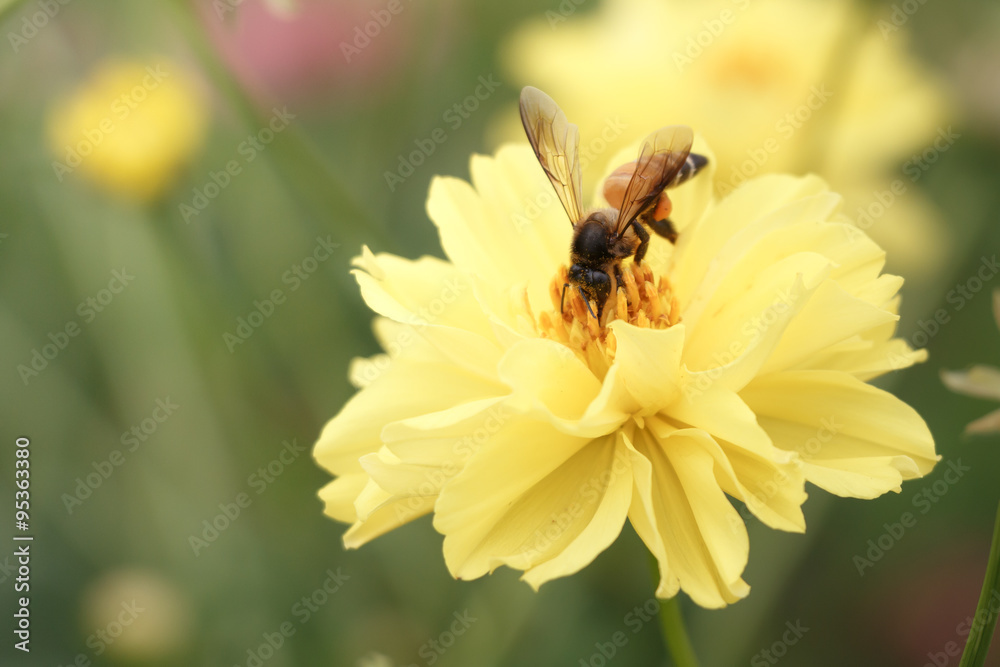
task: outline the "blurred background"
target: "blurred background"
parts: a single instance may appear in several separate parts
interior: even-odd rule
[[[0,498],[13,498],[14,438],[31,439],[32,651],[26,656],[4,641],[0,662],[21,665],[462,666],[668,664],[657,625],[640,612],[653,593],[644,548],[631,529],[582,573],[533,591],[508,569],[474,582],[453,582],[441,557],[441,540],[425,517],[357,551],[344,551],[341,525],[326,518],[316,492],[330,480],[309,455],[321,428],[353,392],[346,375],[350,359],[378,352],[349,264],[362,245],[412,258],[443,253],[423,207],[429,182],[436,173],[468,177],[468,156],[520,138],[515,99],[525,83],[547,89],[579,126],[595,173],[618,148],[665,124],[686,123],[698,130],[719,155],[718,194],[759,173],[816,171],[846,196],[844,212],[888,249],[888,269],[905,276],[899,335],[930,352],[929,362],[879,380],[926,417],[944,459],[933,474],[874,502],[836,499],[810,488],[806,535],[778,534],[751,519],[750,598],[720,612],[685,606],[695,647],[705,665],[957,665],[982,582],[1000,484],[1000,435],[965,435],[965,426],[997,405],[947,391],[939,373],[1000,362],[1000,332],[992,314],[1000,224],[1000,6],[987,0],[866,2],[794,0],[565,0],[480,3],[467,0],[210,1],[0,0],[0,332],[3,441]],[[14,613],[12,541],[0,548],[3,614]],[[629,640],[607,655],[618,630]]]

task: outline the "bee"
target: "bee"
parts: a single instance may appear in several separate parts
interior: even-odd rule
[[[668,216],[672,206],[664,191],[688,181],[709,162],[705,156],[690,153],[694,134],[688,126],[670,126],[659,129],[647,137],[636,161],[619,167],[605,180],[604,191],[607,200],[618,208],[602,208],[585,213],[581,205],[581,171],[578,151],[580,130],[569,120],[550,96],[529,85],[520,94],[520,115],[528,139],[542,168],[549,179],[573,226],[568,282],[563,285],[560,308],[562,309],[567,287],[575,287],[587,305],[588,312],[600,322],[608,299],[621,283],[621,263],[630,256],[637,265],[645,257],[650,237],[644,225],[673,243],[678,235]],[[591,306],[591,300],[596,304],[596,316]]]

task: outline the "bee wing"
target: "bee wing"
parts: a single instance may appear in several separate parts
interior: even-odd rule
[[[526,86],[520,94],[520,114],[527,136],[540,164],[551,182],[573,225],[583,217],[581,203],[582,197],[581,172],[578,152],[579,140],[579,130],[575,124],[571,124],[553,99],[537,88]]]
[[[663,190],[670,185],[685,164],[693,143],[693,132],[689,126],[669,126],[660,129],[647,137],[636,163],[635,170],[625,191],[616,224],[616,234],[621,235],[629,224],[641,213],[649,207],[654,206]]]

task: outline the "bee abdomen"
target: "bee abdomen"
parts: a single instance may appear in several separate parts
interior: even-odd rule
[[[690,153],[681,169],[666,187],[675,187],[685,182],[695,176],[703,168],[708,164],[708,158],[702,155],[694,153]]]

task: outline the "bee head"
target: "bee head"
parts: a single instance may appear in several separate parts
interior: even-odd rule
[[[610,295],[611,287],[610,277],[605,271],[594,269],[574,263],[569,270],[568,274],[571,282],[578,287],[589,299],[593,299],[597,303],[599,317],[605,303]]]

